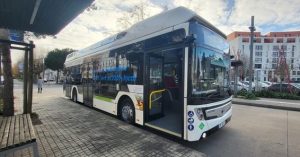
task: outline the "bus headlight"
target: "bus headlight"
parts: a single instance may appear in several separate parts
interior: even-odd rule
[[[196,107],[195,112],[199,120],[203,120],[204,119],[204,115],[202,109],[201,108],[197,108]]]

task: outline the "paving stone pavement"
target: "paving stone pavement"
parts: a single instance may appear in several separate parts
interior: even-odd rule
[[[34,97],[36,102],[33,107],[33,111],[39,115],[39,119],[33,121],[38,139],[37,139],[39,150],[41,156],[108,156],[159,156],[205,156],[204,154],[158,135],[152,133],[142,128],[125,123],[115,117],[107,115],[102,112],[75,103],[65,98],[57,96],[45,96],[45,93]],[[32,156],[32,151],[29,149],[22,151],[22,154],[16,154],[13,156]]]

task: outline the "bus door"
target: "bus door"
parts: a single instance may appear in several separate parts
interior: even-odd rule
[[[83,79],[83,102],[84,104],[89,106],[93,106],[93,80],[92,73],[93,67],[92,69],[92,64],[90,63],[91,64],[86,64],[85,67],[85,72],[84,76],[85,75]]]
[[[153,53],[147,54],[145,63],[147,68],[147,70],[145,75],[147,84],[146,83],[145,94],[145,125],[171,134],[182,138],[183,126],[183,88],[183,74],[183,66],[182,62],[183,58],[183,48],[169,50]]]
[[[149,56],[149,72],[148,70],[149,75],[148,77],[149,81],[148,88],[149,86],[148,93],[148,118],[146,118],[150,121],[159,118],[163,116],[163,95],[164,91],[163,84],[163,58],[159,56],[157,56],[151,55],[153,56]]]

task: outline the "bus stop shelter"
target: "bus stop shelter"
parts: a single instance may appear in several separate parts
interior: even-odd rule
[[[88,7],[91,5],[94,0],[25,0],[0,0],[0,29],[5,30],[9,30],[28,31],[40,34],[47,35],[55,35],[76,17]],[[4,33],[0,31],[0,47],[2,47],[3,59],[3,70],[6,75],[4,86],[4,92],[3,97],[4,101],[4,105],[12,107],[12,113],[13,111],[13,92],[8,90],[13,89],[13,83],[12,79],[11,70],[10,49],[24,50],[25,55],[24,60],[24,113],[31,113],[32,99],[33,75],[33,50],[35,46],[33,42],[26,43],[23,41],[18,41],[18,42],[9,40],[8,34]],[[8,56],[9,60],[4,59]]]

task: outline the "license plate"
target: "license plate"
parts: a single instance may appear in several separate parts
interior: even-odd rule
[[[221,122],[223,123],[220,123],[218,127],[221,128],[225,126],[225,121]]]

